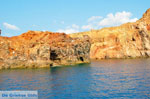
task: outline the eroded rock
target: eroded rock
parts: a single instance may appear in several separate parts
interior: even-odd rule
[[[9,37],[0,37],[0,63],[1,61],[0,67],[3,68],[28,68],[32,67],[33,68],[44,67],[48,67],[66,65],[71,65],[81,63],[89,63],[90,61],[89,55],[90,51],[90,47],[91,45],[88,36],[82,37],[84,38],[77,38],[75,39],[63,33],[42,32],[36,31],[27,31],[29,32],[23,34],[19,36],[13,37],[7,38]]]
[[[98,59],[115,58],[127,58],[146,57],[150,57],[150,18],[150,9],[148,9],[144,14],[142,18],[139,20],[135,22],[131,23],[127,23],[117,27],[111,27],[105,28],[98,30],[93,30],[85,32],[77,33],[69,35],[74,38],[78,37],[82,37],[84,35],[88,35],[91,39],[91,43],[90,58],[94,59]]]

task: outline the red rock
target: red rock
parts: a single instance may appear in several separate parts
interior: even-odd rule
[[[2,67],[7,68],[14,68],[39,67],[45,67],[61,65],[68,65],[80,63],[86,63],[90,62],[89,54],[90,48],[90,43],[87,39],[87,37],[84,39],[74,39],[70,37],[70,36],[63,33],[54,33],[46,31],[47,32],[35,31],[29,31],[26,33],[24,33],[18,36],[10,37],[0,37],[0,59],[2,59],[1,63],[0,64],[0,70]]]

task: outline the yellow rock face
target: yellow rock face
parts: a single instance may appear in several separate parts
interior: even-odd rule
[[[93,30],[85,32],[77,33],[69,35],[72,37],[81,37],[84,35],[88,35],[91,39],[92,42],[90,54],[91,59],[95,59],[114,58],[125,58],[144,57],[149,57],[150,55],[150,9],[148,9],[144,14],[142,18],[136,22],[132,23],[127,23],[120,26],[115,27],[111,27],[105,28],[98,30]]]

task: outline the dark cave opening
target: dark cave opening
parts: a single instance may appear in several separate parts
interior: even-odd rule
[[[84,61],[83,57],[78,58],[82,61]]]
[[[132,41],[136,41],[135,38],[132,37]]]
[[[55,51],[56,50],[52,50],[50,53],[50,60],[57,60],[57,56],[58,56]]]

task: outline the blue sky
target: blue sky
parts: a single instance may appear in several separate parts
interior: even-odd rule
[[[0,28],[2,31],[2,35],[5,36],[12,36],[19,35],[29,30],[50,31],[57,32],[55,31],[62,32],[72,33],[75,32],[86,31],[92,29],[99,29],[105,27],[111,26],[115,26],[128,22],[133,22],[142,17],[142,14],[149,8],[150,0],[0,0]]]

